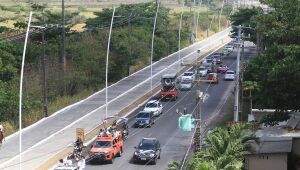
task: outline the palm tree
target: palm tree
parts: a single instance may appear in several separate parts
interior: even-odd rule
[[[208,146],[206,150],[196,153],[193,157],[188,163],[187,169],[190,170],[194,169],[201,170],[231,170],[240,169],[243,165],[243,157],[242,152],[250,150],[250,146],[244,143],[254,138],[251,131],[247,130],[249,126],[246,124],[235,124],[228,128],[222,128],[216,127],[211,133],[207,135],[205,141]],[[209,169],[205,168],[209,166]]]
[[[245,91],[249,91],[250,95],[249,97],[250,99],[250,113],[252,116],[252,91],[257,90],[259,89],[258,85],[256,81],[245,81],[243,85],[243,90]]]

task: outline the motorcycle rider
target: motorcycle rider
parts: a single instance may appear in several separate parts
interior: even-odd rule
[[[79,152],[82,152],[83,146],[83,142],[81,138],[79,137],[78,136],[76,142],[75,140],[75,145],[79,150]]]

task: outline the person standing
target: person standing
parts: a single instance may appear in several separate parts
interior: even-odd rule
[[[5,142],[4,128],[2,124],[0,124],[0,147],[2,144],[4,140]]]

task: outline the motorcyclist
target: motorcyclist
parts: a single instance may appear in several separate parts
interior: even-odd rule
[[[79,150],[79,152],[82,152],[83,146],[83,142],[81,138],[79,137],[78,136],[76,142],[75,140],[75,145]]]

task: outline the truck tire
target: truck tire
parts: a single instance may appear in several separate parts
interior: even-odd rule
[[[114,156],[113,154],[111,160],[107,161],[111,164],[113,164],[114,160]]]

